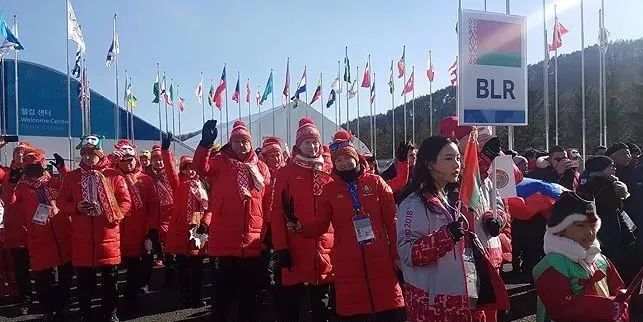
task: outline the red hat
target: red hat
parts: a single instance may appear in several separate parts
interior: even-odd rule
[[[341,155],[348,156],[354,158],[359,163],[359,155],[352,143],[352,134],[342,129],[335,134],[333,140],[335,141],[329,146],[332,160],[334,162],[337,157]]]
[[[471,126],[459,126],[458,119],[456,116],[450,116],[446,117],[440,122],[439,129],[440,134],[444,137],[449,138],[460,140],[471,132],[472,128]]]
[[[159,157],[161,157],[162,156],[161,147],[160,145],[154,145],[152,148],[151,154],[150,158]]]
[[[124,155],[136,156],[137,152],[136,148],[137,148],[135,144],[131,143],[129,140],[121,139],[114,146],[115,149],[119,151]]]
[[[45,151],[43,150],[31,147],[29,147],[24,150],[22,161],[23,165],[27,166],[28,165],[43,165],[45,162]]]
[[[242,120],[237,120],[234,124],[230,136],[230,141],[242,139],[249,141],[251,141],[251,134],[248,130],[246,126],[245,122],[241,121]]]
[[[275,137],[266,137],[263,142],[261,152],[266,155],[272,153],[282,153],[282,147],[279,138]]]
[[[20,141],[16,146],[13,151],[13,153],[15,153],[19,151],[23,151],[27,149],[32,147],[29,142],[25,141]]]
[[[188,156],[182,156],[180,159],[179,165],[179,169],[181,170],[188,166],[190,166],[193,162],[193,158]]]
[[[315,139],[319,142],[321,142],[321,136],[313,121],[311,117],[302,117],[299,122],[299,127],[296,133],[296,145],[298,146],[304,141],[311,139]]]
[[[93,154],[97,156],[102,159],[105,155],[104,152],[99,146],[91,144],[92,143],[86,143],[80,150],[80,155],[89,154]]]

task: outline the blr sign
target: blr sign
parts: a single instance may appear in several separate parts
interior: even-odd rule
[[[473,125],[524,125],[528,124],[527,111],[527,73],[526,50],[526,21],[525,17],[469,10],[462,10],[458,30],[459,34],[458,85],[458,106],[457,110],[460,124]]]

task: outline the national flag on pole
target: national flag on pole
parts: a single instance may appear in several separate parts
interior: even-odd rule
[[[315,91],[313,95],[313,97],[309,105],[311,105],[315,102],[321,98],[322,90],[322,79],[320,74],[320,80],[319,78],[318,84]]]
[[[433,82],[435,74],[434,67],[430,59],[429,60],[427,66],[427,76],[430,82]]]
[[[208,95],[208,103],[210,107],[215,107],[214,102],[214,98],[215,90],[211,79],[211,84]]]
[[[156,77],[154,84],[153,85],[153,92],[154,98],[152,102],[155,103],[159,103],[160,101],[160,89],[159,76],[158,71]]]
[[[498,193],[502,199],[505,199],[517,196],[516,187],[515,177],[513,174],[514,169],[514,165],[513,160],[511,155],[503,155],[494,158],[489,176],[493,181],[494,171],[496,178],[495,180]]]
[[[450,67],[448,72],[450,77],[450,82],[452,86],[457,86],[457,70],[458,62],[458,58],[457,55],[454,62]]]
[[[405,72],[405,46],[403,49],[403,53],[400,59],[397,64],[398,72],[398,78],[402,78],[404,76]]]
[[[255,96],[256,104],[258,105],[262,105],[262,102],[260,102],[261,97],[261,93],[260,90],[258,90]]]
[[[183,112],[185,108],[185,99],[180,97],[179,96],[178,103],[178,107],[181,112]]]
[[[361,85],[361,87],[367,88],[371,87],[371,73],[370,60],[370,56],[369,54],[369,59],[366,64],[366,66],[364,72],[363,79]]]
[[[351,83],[350,64],[349,57],[348,59],[347,52],[344,61],[345,66],[344,77],[344,81]]]
[[[81,28],[80,24],[78,22],[74,11],[69,0],[67,2],[68,33],[68,39],[72,40],[78,45],[84,55],[86,48]]]
[[[1,9],[0,12],[0,53],[5,53],[14,50],[24,50],[23,46],[20,43],[16,35],[17,31],[16,30],[16,34],[10,30],[5,20]]]
[[[474,126],[474,128],[470,135],[464,153],[463,168],[460,190],[460,200],[465,207],[476,210],[481,208],[481,193],[480,189],[481,185],[481,180],[478,159],[477,129]]]
[[[290,96],[289,93],[290,82],[289,71],[289,59],[287,62],[286,76],[284,88],[283,88],[281,100],[283,108],[286,108],[288,105]]]
[[[76,53],[75,63],[73,69],[71,73],[75,78],[79,78],[81,75],[81,57],[82,59],[81,51],[80,47],[78,47]]]
[[[300,98],[300,94],[305,93],[306,91],[306,68],[305,68],[302,76],[299,83],[296,91],[294,95],[291,99],[292,100],[299,100]]]
[[[331,89],[327,103],[326,102],[326,107],[329,108],[335,103],[336,99],[336,91],[333,89]]]
[[[164,95],[163,96],[166,104],[172,106],[173,106],[174,97],[173,96],[173,84],[171,83],[169,90],[165,91]]]
[[[412,92],[414,89],[414,72],[412,72],[412,73],[407,81],[403,90],[401,94],[402,95]]]
[[[244,100],[248,103],[250,102],[251,90],[249,82],[249,80],[246,84],[246,100]]]
[[[87,103],[88,93],[88,83],[86,69],[85,67],[82,71],[81,75],[81,79],[79,83],[79,92],[78,97],[81,109],[84,109],[88,107],[88,101]]]
[[[118,35],[116,31],[116,13],[114,16],[114,23],[113,40],[108,51],[106,59],[106,66],[109,70],[110,69],[113,62],[117,57],[120,52],[119,42],[118,37]]]
[[[394,82],[394,74],[393,61],[391,61],[390,71],[390,75],[389,82],[388,82],[390,94],[393,94],[395,89]]]
[[[341,77],[337,76],[331,85],[331,87],[336,93],[337,94],[341,93],[342,91],[341,83],[340,78]]]
[[[350,82],[350,87],[348,90],[348,98],[350,99],[354,97],[358,94],[358,92],[357,79],[355,82],[351,83]]]
[[[373,80],[370,90],[370,102],[371,104],[374,103],[376,96],[375,87],[375,83]]]
[[[262,105],[267,99],[270,94],[272,94],[273,90],[273,74],[272,69],[269,78],[265,87],[264,92],[259,103],[259,105]]]
[[[240,80],[238,79],[232,96],[232,100],[237,103],[241,102],[240,101]]]
[[[131,83],[131,79],[127,86],[126,93],[126,101],[132,108],[136,108],[137,106],[137,98],[134,96],[132,87]]]
[[[199,102],[199,104],[202,104],[203,102],[203,79],[201,79],[197,86],[195,90],[195,95],[197,98]]]
[[[608,46],[610,33],[607,28],[603,27],[600,27],[599,32],[599,44],[603,52],[606,52]]]
[[[563,43],[562,42],[562,36],[568,33],[568,30],[562,25],[558,19],[556,17],[555,21],[552,38],[552,42],[548,47],[549,51],[554,51],[561,47],[562,47]]]
[[[223,93],[225,89],[226,91],[226,67],[224,64],[224,66],[220,80],[215,92],[214,97],[213,99],[216,107],[220,109],[222,109],[221,108],[223,104]]]

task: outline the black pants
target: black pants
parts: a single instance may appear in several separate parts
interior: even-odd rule
[[[12,256],[14,273],[15,273],[18,290],[19,301],[23,304],[27,305],[31,303],[32,292],[31,281],[29,270],[30,268],[29,253],[27,248],[11,248],[10,252]]]
[[[257,295],[259,292],[265,276],[263,260],[261,257],[253,258],[223,257],[218,257],[211,260],[216,266],[214,270],[214,294],[212,308],[212,317],[214,321],[226,321],[227,313],[232,313],[235,321],[257,321]],[[234,300],[238,302],[237,312],[230,312],[229,307]]]
[[[52,267],[44,270],[34,272],[35,278],[35,283],[38,299],[41,304],[43,312],[51,314],[56,313],[61,313],[64,309],[69,307],[70,301],[70,296],[71,282],[73,274],[71,263],[65,263],[67,264]]]
[[[543,248],[545,228],[545,219],[542,215],[537,215],[528,220],[512,219],[512,257],[514,262],[514,266],[518,264],[522,259],[521,271],[530,275],[533,268],[544,256],[544,252]]]
[[[399,322],[406,321],[406,312],[404,308],[395,309],[379,312],[372,314],[363,314],[348,316],[338,316],[337,321],[342,322]]]
[[[202,281],[203,283],[204,256],[175,255],[178,279],[178,285],[182,300],[184,304],[196,304],[202,301]]]
[[[174,286],[176,279],[177,275],[176,258],[175,254],[165,253],[163,255],[163,262],[165,275],[165,279],[166,285],[170,286]]]
[[[116,313],[118,298],[117,282],[118,268],[114,265],[107,265],[99,267],[77,267],[78,289],[79,305],[81,314],[89,314],[91,306],[91,301],[97,286],[97,273],[101,273],[100,294],[104,316],[108,316]]]
[[[148,286],[150,280],[153,267],[153,259],[152,255],[147,255],[142,257],[123,257],[122,261],[127,271],[125,296],[130,298],[135,297],[137,293]]]
[[[298,284],[291,286],[282,286],[278,291],[278,299],[277,299],[279,314],[279,321],[287,322],[288,321],[300,321],[301,317],[300,314],[303,308],[307,309],[307,305],[306,300],[310,300],[311,321],[328,321],[330,317],[328,304],[330,301],[329,296],[330,284],[318,285],[310,285]]]

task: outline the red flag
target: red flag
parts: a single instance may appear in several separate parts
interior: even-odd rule
[[[400,60],[399,60],[397,64],[398,72],[398,78],[402,78],[404,76],[405,72],[405,47],[404,47],[402,56]]]
[[[429,59],[427,71],[427,76],[430,82],[433,82],[435,74],[434,69],[434,67],[431,61]]]
[[[240,101],[240,87],[239,78],[236,84],[235,89],[232,96],[232,100],[237,103],[241,102]]]
[[[451,85],[453,86],[457,86],[457,72],[458,58],[456,55],[456,58],[454,62],[449,69],[449,73]]]
[[[371,79],[370,56],[369,54],[369,59],[366,64],[366,66],[364,72],[363,80],[360,87],[369,88],[371,87]]]
[[[181,112],[183,112],[185,108],[185,99],[180,97],[179,96],[178,108],[179,108]]]
[[[464,154],[462,176],[460,190],[460,200],[465,207],[476,209],[480,206],[480,187],[481,183],[478,159],[478,154],[477,131],[475,126],[468,139]]]
[[[215,105],[217,108],[221,109],[221,108],[223,104],[223,92],[226,88],[226,68],[225,65],[221,76],[220,81],[215,91],[214,97]]]
[[[552,44],[548,45],[549,52],[550,51],[554,51],[561,47],[562,47],[563,43],[562,42],[562,36],[569,32],[568,31],[562,24],[561,24],[557,18],[556,18],[554,27],[553,34]]]
[[[251,91],[250,87],[249,82],[247,82],[246,87],[246,102],[249,103],[250,101]]]
[[[414,89],[414,73],[413,71],[408,80],[403,90],[402,95],[412,92]]]

